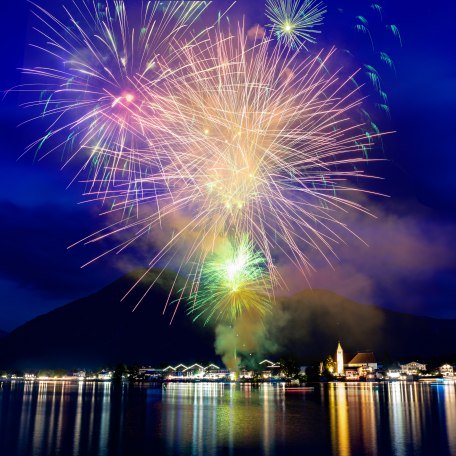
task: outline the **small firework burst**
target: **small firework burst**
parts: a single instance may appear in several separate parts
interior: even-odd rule
[[[318,28],[322,23],[326,10],[324,4],[315,0],[267,0],[266,9],[266,14],[271,23],[267,25],[274,33],[280,41],[292,48],[305,47],[307,43],[316,43],[315,35],[321,32]]]
[[[234,321],[241,315],[250,314],[255,316],[262,317],[271,309],[271,284],[265,260],[261,253],[255,250],[254,245],[245,234],[238,242],[227,239],[221,242],[212,254],[208,256],[203,266],[197,290],[190,300],[189,314],[193,316],[194,320],[201,318],[206,323],[213,319],[228,322]]]

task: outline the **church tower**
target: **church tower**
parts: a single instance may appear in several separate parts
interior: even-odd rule
[[[344,376],[344,365],[343,350],[339,341],[338,343],[336,355],[336,374],[340,376]]]

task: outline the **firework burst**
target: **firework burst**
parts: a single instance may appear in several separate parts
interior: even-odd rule
[[[36,46],[43,54],[44,64],[23,70],[25,74],[33,77],[36,82],[19,89],[39,93],[39,99],[26,105],[40,108],[41,113],[37,118],[49,119],[49,126],[44,136],[29,146],[29,149],[41,149],[45,143],[50,145],[46,153],[62,149],[67,152],[66,163],[77,156],[82,158],[81,171],[85,170],[90,177],[89,184],[91,191],[104,192],[109,186],[131,181],[130,173],[134,172],[136,177],[143,171],[137,160],[136,151],[147,143],[141,121],[144,116],[156,119],[156,124],[149,122],[149,135],[159,123],[157,99],[153,99],[161,79],[165,77],[163,67],[169,68],[173,58],[170,52],[169,40],[181,37],[196,20],[206,7],[209,2],[147,2],[142,4],[141,11],[127,10],[124,0],[105,0],[101,2],[85,0],[70,3],[69,7],[64,7],[64,18],[60,19],[36,4],[34,13],[42,25],[38,32],[47,40],[45,46]],[[145,106],[143,94],[147,90],[149,103]]]
[[[283,260],[290,261],[306,275],[311,269],[311,251],[318,252],[330,261],[334,246],[352,231],[342,221],[342,215],[349,210],[367,211],[359,202],[359,182],[370,175],[363,173],[366,151],[373,147],[376,134],[366,135],[363,123],[356,120],[355,114],[362,103],[356,90],[348,88],[353,75],[344,78],[330,67],[334,50],[304,58],[286,41],[277,44],[259,29],[246,31],[243,25],[225,31],[221,24],[192,36],[188,29],[204,8],[205,2],[147,2],[141,14],[141,27],[130,28],[124,2],[107,0],[101,7],[86,1],[74,4],[79,20],[66,9],[72,27],[65,27],[58,19],[38,7],[51,47],[43,49],[60,62],[60,67],[36,67],[26,72],[51,82],[41,92],[42,98],[33,104],[44,108],[41,117],[52,119],[51,127],[37,145],[71,131],[61,144],[72,146],[71,157],[84,154],[84,168],[90,168],[86,199],[109,202],[106,213],[115,219],[109,226],[81,241],[91,243],[110,236],[122,236],[122,241],[109,251],[121,251],[143,237],[161,238],[159,252],[150,259],[150,267],[171,265],[186,276],[178,301],[189,295],[195,318],[236,319],[243,311],[264,315],[270,305],[271,289],[283,281],[276,266]],[[307,25],[310,31],[323,15],[321,4],[306,1]],[[281,2],[296,16],[298,2]],[[297,27],[292,32],[300,39],[312,39]]]
[[[274,277],[276,268],[274,258],[283,254],[305,273],[311,268],[308,256],[309,249],[318,251],[325,255],[334,243],[342,242],[341,231],[351,231],[339,220],[340,214],[350,209],[366,211],[356,200],[360,190],[351,182],[367,176],[362,169],[364,151],[372,147],[375,135],[366,136],[361,130],[362,125],[352,121],[349,116],[361,103],[355,92],[347,90],[347,80],[340,80],[338,73],[327,73],[332,52],[300,60],[295,53],[278,46],[271,46],[268,36],[252,38],[241,27],[235,33],[209,32],[207,39],[190,46],[182,46],[180,69],[165,82],[168,92],[169,140],[162,142],[168,159],[161,172],[140,178],[145,197],[136,202],[160,208],[141,221],[135,220],[134,225],[144,223],[143,230],[148,231],[166,215],[177,212],[186,216],[185,226],[164,248],[170,250],[176,237],[185,232],[198,233],[186,259],[190,259],[204,244],[213,249],[219,239],[228,236],[237,239],[246,232],[266,259],[269,269]]]
[[[354,234],[343,222],[343,214],[350,210],[367,211],[359,202],[359,181],[370,176],[363,173],[364,153],[374,145],[375,135],[366,136],[361,125],[350,118],[362,103],[355,91],[348,89],[349,78],[341,79],[338,72],[328,72],[333,51],[301,60],[297,52],[272,44],[269,36],[252,36],[240,26],[235,34],[217,29],[191,44],[179,43],[178,69],[162,84],[167,102],[163,118],[168,127],[161,132],[160,143],[161,167],[155,169],[150,163],[148,149],[141,151],[141,172],[126,186],[112,189],[109,196],[114,201],[109,214],[119,214],[119,220],[84,241],[93,242],[114,234],[125,236],[125,241],[115,248],[120,252],[141,237],[164,238],[159,251],[150,261],[150,267],[174,265],[179,273],[185,272],[186,281],[176,304],[189,295],[204,319],[214,315],[208,310],[212,285],[205,287],[207,262],[226,239],[231,239],[232,250],[246,235],[252,248],[267,265],[268,280],[274,288],[284,282],[276,265],[282,261],[290,261],[306,275],[312,270],[311,260],[312,252],[320,252],[330,263],[334,245],[343,242],[347,234]],[[214,311],[226,316],[229,308],[236,313],[247,305],[229,306],[232,299],[227,288],[220,287],[213,302]],[[140,215],[124,217],[124,200],[140,208]],[[265,296],[252,293],[251,300],[260,299],[259,308]],[[144,116],[142,123],[146,131],[151,120]],[[142,187],[142,192],[132,194],[131,188]],[[195,298],[200,291],[203,295],[202,302]],[[157,155],[155,142],[151,157]]]
[[[306,47],[306,43],[316,43],[315,35],[320,33],[318,27],[322,25],[324,16],[326,10],[323,3],[313,0],[267,0],[266,9],[266,15],[271,22],[268,26],[277,37],[279,41],[284,43],[288,46],[295,48],[302,46]]]
[[[199,285],[190,300],[191,304],[188,312],[195,320],[201,318],[206,323],[213,319],[217,321],[234,322],[239,316],[248,314],[260,319],[271,309],[271,285],[266,263],[262,255],[255,251],[254,244],[244,235],[238,242],[226,239],[219,243],[215,251],[206,258],[199,279]]]

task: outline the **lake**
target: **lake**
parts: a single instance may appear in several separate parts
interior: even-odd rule
[[[191,455],[254,454],[276,455],[293,454],[326,455],[456,455],[456,386],[453,382],[430,383],[335,383],[315,385],[315,391],[287,392],[282,385],[218,384],[199,383],[169,384],[165,390],[159,386],[100,383],[13,382],[0,384],[0,455],[100,455],[187,454]]]

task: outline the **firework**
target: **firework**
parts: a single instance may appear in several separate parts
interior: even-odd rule
[[[380,80],[380,71],[374,68],[377,63],[384,65],[395,71],[394,63],[390,55],[383,51],[378,52],[378,47],[381,43],[381,38],[385,38],[390,32],[394,35],[402,46],[401,36],[396,25],[384,25],[383,21],[386,12],[380,4],[367,2],[363,5],[356,1],[356,5],[341,5],[332,12],[328,5],[328,14],[337,12],[337,21],[326,28],[326,41],[331,38],[332,30],[338,31],[335,36],[338,41],[346,34],[352,35],[353,29],[367,38],[372,51],[368,64],[358,61],[358,49],[343,50],[352,61],[355,67],[361,67],[366,70],[359,73],[357,78],[352,80],[356,86],[370,84],[379,97],[370,97],[375,101],[371,104],[389,117],[390,113],[387,93]],[[307,49],[308,45],[316,42],[317,35],[320,31],[316,27],[321,23],[326,10],[320,2],[317,6],[316,1],[274,0],[267,0],[266,5],[266,15],[272,22],[266,26],[277,36],[278,41],[295,48],[301,47]],[[307,15],[310,24],[313,16],[318,23],[309,28],[310,39],[301,39],[294,31],[300,28],[295,25]],[[378,127],[374,122],[368,111],[359,109],[359,113],[365,120],[366,126],[365,131],[366,135],[378,132]],[[365,40],[361,39],[356,42],[363,48]],[[307,9],[307,13],[302,14],[298,11]],[[321,9],[321,16],[318,20],[318,9]]]
[[[290,260],[305,274],[312,270],[310,255],[312,251],[321,253],[329,260],[334,244],[344,241],[344,234],[353,233],[341,220],[343,214],[351,209],[367,212],[359,202],[360,189],[353,182],[369,177],[362,170],[366,151],[373,147],[376,133],[366,137],[361,125],[349,117],[362,104],[358,96],[347,88],[350,78],[342,80],[337,72],[328,72],[332,52],[301,60],[297,53],[272,44],[269,36],[253,37],[240,26],[236,33],[214,30],[190,46],[180,45],[179,68],[164,84],[167,95],[168,139],[162,138],[162,168],[147,175],[143,172],[136,180],[143,190],[141,195],[130,197],[142,210],[142,217],[127,220],[123,218],[104,232],[97,233],[88,241],[93,241],[114,233],[133,231],[133,235],[118,248],[122,249],[141,236],[159,234],[163,228],[169,234],[162,249],[151,261],[151,267],[174,257],[181,240],[186,246],[185,254],[178,254],[182,265],[190,265],[189,286],[194,291],[207,258],[223,238],[240,239],[245,233],[265,260],[274,286],[281,282],[276,263],[282,259]],[[123,201],[125,189],[113,194]],[[148,166],[147,151],[143,151],[144,168]],[[112,212],[123,206],[115,203]],[[180,219],[178,224],[168,223],[173,219]],[[148,120],[142,121],[146,129]]]
[[[199,45],[185,48],[182,57],[185,61],[186,74],[178,76],[178,84],[169,88],[173,95],[169,108],[173,114],[173,124],[179,138],[185,138],[177,150],[179,155],[172,160],[169,184],[174,190],[175,202],[185,198],[187,207],[195,216],[195,228],[212,237],[248,233],[273,268],[273,252],[281,251],[298,265],[309,265],[304,252],[310,246],[322,252],[331,242],[341,240],[331,226],[340,225],[337,214],[349,208],[363,209],[348,196],[355,190],[349,179],[364,176],[359,166],[364,160],[362,150],[372,148],[372,140],[359,131],[360,125],[350,120],[350,113],[361,104],[359,98],[347,89],[345,80],[340,80],[337,72],[328,74],[327,69],[332,52],[301,60],[281,47],[271,46],[269,37],[259,37],[250,41],[241,27],[234,35],[219,33]]]
[[[193,316],[194,320],[201,318],[206,323],[212,319],[231,322],[235,321],[240,315],[251,314],[261,319],[271,308],[271,285],[265,261],[260,252],[256,252],[253,243],[244,235],[238,242],[227,239],[220,243],[213,253],[208,256],[203,266],[196,292],[190,298],[189,314]]]
[[[50,45],[45,49],[61,67],[37,67],[26,72],[49,81],[37,105],[43,108],[42,117],[53,119],[50,129],[37,144],[40,148],[46,140],[70,131],[63,144],[72,146],[71,156],[84,155],[83,169],[89,167],[86,199],[110,202],[106,212],[113,220],[108,227],[80,241],[90,243],[113,235],[122,241],[110,250],[120,252],[142,237],[160,238],[160,250],[150,261],[150,267],[171,265],[186,278],[177,302],[190,295],[194,317],[234,319],[245,311],[263,315],[271,304],[270,291],[282,281],[276,265],[289,260],[306,275],[311,269],[310,252],[319,252],[329,260],[335,243],[344,242],[344,234],[352,233],[342,220],[342,214],[352,209],[367,212],[359,201],[359,181],[367,176],[361,166],[378,133],[366,135],[364,123],[353,118],[362,104],[356,90],[348,88],[353,75],[343,78],[339,71],[331,70],[332,51],[303,58],[288,42],[277,43],[260,29],[246,31],[243,25],[225,31],[222,24],[193,35],[188,26],[199,16],[202,7],[192,10],[193,2],[147,2],[141,14],[141,27],[130,27],[124,2],[107,0],[101,7],[86,1],[73,4],[78,17],[67,10],[71,28],[39,7]],[[320,3],[305,2],[309,31],[323,14]],[[293,32],[301,41],[306,36],[297,26]],[[293,11],[298,3],[284,2]]]
[[[392,32],[402,46],[399,30],[395,25],[385,25],[384,20],[387,16],[387,12],[380,4],[367,2],[363,4],[358,2],[353,5],[345,5],[337,9],[337,26],[339,36],[351,34],[354,29],[360,36],[364,35],[364,39],[356,40],[357,46],[349,50],[345,49],[346,53],[356,66],[361,66],[364,70],[359,75],[355,84],[369,84],[378,97],[370,97],[373,101],[373,105],[378,109],[389,116],[390,112],[388,98],[383,81],[383,70],[385,66],[395,73],[395,66],[391,55],[383,50],[379,50],[382,45],[391,41],[388,35]],[[367,111],[362,112],[367,125],[371,124],[371,128],[366,129],[367,134],[378,129]],[[362,56],[364,64],[358,59]],[[367,51],[369,45],[371,52]],[[364,59],[368,59],[367,63]]]
[[[306,43],[315,43],[315,35],[321,32],[318,28],[322,23],[326,10],[323,3],[313,0],[267,0],[266,9],[266,14],[271,23],[267,25],[273,32],[277,36],[278,40],[293,48],[303,46],[305,47]]]
[[[26,105],[40,108],[41,112],[37,118],[49,119],[49,126],[44,136],[29,146],[29,149],[41,149],[45,143],[51,143],[47,153],[60,148],[67,152],[66,163],[77,156],[82,158],[81,171],[85,170],[89,176],[90,189],[98,191],[105,190],[111,185],[127,185],[131,181],[129,174],[134,170],[136,176],[143,171],[135,154],[148,143],[141,122],[143,116],[156,119],[155,127],[159,129],[158,100],[153,98],[154,93],[159,93],[158,82],[165,76],[163,66],[170,67],[173,56],[170,52],[169,42],[182,36],[207,6],[208,2],[147,2],[142,4],[140,12],[133,10],[128,12],[124,0],[106,0],[99,2],[73,0],[69,8],[64,7],[64,18],[60,19],[36,4],[34,13],[41,23],[40,33],[46,40],[46,46],[34,46],[44,53],[40,66],[24,69],[24,73],[34,78],[34,83],[19,89],[39,92],[39,99]],[[144,103],[143,92],[148,91],[148,105]],[[149,138],[154,130],[149,122]]]

